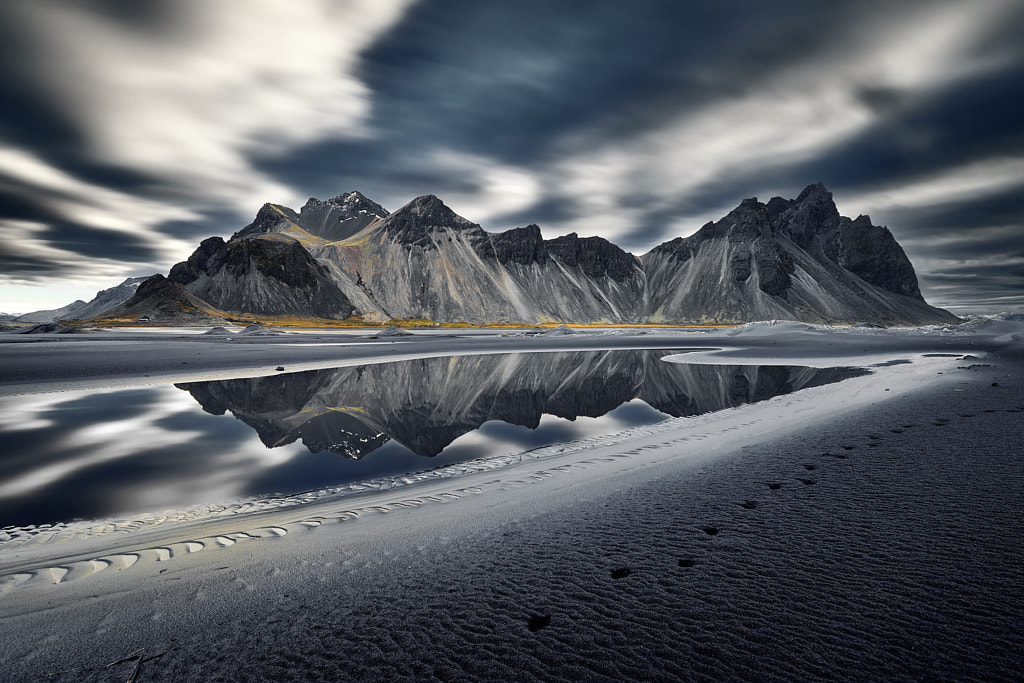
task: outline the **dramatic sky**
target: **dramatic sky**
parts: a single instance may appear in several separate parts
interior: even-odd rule
[[[301,0],[3,0],[0,17],[0,311],[19,312],[62,305],[132,276],[166,271],[207,235],[229,235],[249,222],[264,201],[299,207],[310,196],[325,198],[356,188],[392,211],[419,194],[436,194],[457,212],[493,231],[536,222],[548,238],[569,232],[606,237],[636,254],[724,215],[746,197],[796,196],[805,185],[821,181],[832,191],[841,213],[888,225],[916,266],[928,302],[962,313],[1024,309],[1024,0],[886,1],[518,0]]]

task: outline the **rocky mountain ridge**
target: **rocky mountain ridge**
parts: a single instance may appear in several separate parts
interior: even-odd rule
[[[371,322],[405,319],[445,322],[528,324],[551,322],[588,323],[736,323],[773,318],[823,323],[864,321],[887,325],[955,322],[957,318],[924,302],[911,263],[890,232],[864,216],[853,219],[840,216],[829,191],[819,184],[807,187],[796,199],[746,200],[720,221],[708,223],[691,236],[667,241],[638,258],[600,237],[563,236],[545,240],[536,224],[494,234],[460,216],[431,194],[419,197],[392,213],[355,191],[323,201],[311,198],[299,211],[266,203],[253,222],[225,241],[217,236],[204,241],[188,260],[174,266],[166,278],[165,294],[194,299],[193,306],[209,315],[341,319],[357,316]],[[146,290],[149,300],[132,299],[110,313],[112,317],[157,316],[176,323],[173,310],[152,299],[155,290]]]
[[[927,305],[920,292],[916,275],[908,258],[887,228],[872,225],[869,218],[863,215],[854,220],[840,216],[828,190],[820,184],[808,186],[794,201],[775,197],[766,204],[748,198],[720,221],[706,224],[692,236],[671,240],[653,249],[641,258],[648,279],[649,301],[646,316],[653,321],[717,319],[740,320],[789,319],[810,322],[842,322],[865,321],[883,324],[918,324],[953,321],[953,315]]]

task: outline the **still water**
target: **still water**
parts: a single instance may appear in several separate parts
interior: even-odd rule
[[[445,357],[257,377],[120,390],[92,390],[0,399],[0,527],[108,517],[220,501],[244,496],[293,493],[382,476],[394,476],[476,458],[516,452],[748,403],[862,374],[850,368],[815,369],[802,367],[689,365],[661,361],[672,352],[626,350]]]

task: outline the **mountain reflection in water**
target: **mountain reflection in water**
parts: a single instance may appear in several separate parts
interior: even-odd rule
[[[24,525],[99,518],[217,503],[231,498],[294,493],[404,475],[433,467],[526,451],[549,444],[591,438],[666,419],[712,411],[850,377],[863,370],[691,365],[661,361],[672,350],[630,351],[626,350],[443,357],[243,379],[119,389],[86,390],[0,399],[0,525]],[[216,417],[231,412],[238,420]]]
[[[599,417],[636,398],[669,417],[691,416],[749,403],[862,374],[860,370],[848,368],[815,369],[806,367],[694,365],[661,361],[670,351],[628,351],[618,350],[441,357],[241,379],[176,384],[191,394],[206,412],[219,415],[229,412],[254,429],[268,448],[300,441],[313,453],[326,451],[357,460],[393,440],[419,456],[436,456],[458,438],[493,420],[535,429],[544,413],[571,420],[581,416]]]

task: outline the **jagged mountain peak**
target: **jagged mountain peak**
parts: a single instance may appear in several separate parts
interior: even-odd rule
[[[328,201],[336,203],[343,203],[363,201],[368,201],[367,197],[357,190],[352,190],[352,191],[340,193]]]
[[[796,202],[804,202],[808,201],[821,203],[822,202],[833,203],[832,193],[827,189],[821,181],[811,184],[805,187],[798,196]]]
[[[384,222],[389,232],[411,238],[415,241],[424,236],[426,231],[442,228],[467,229],[475,229],[483,233],[482,228],[457,214],[435,195],[423,195],[414,199],[390,215]]]
[[[327,200],[320,200],[312,197],[307,201],[302,210],[303,214],[316,207],[326,205],[341,210],[342,214],[338,218],[350,218],[360,215],[370,214],[379,218],[383,218],[390,214],[387,210],[358,191],[352,191],[341,193]]]
[[[395,215],[404,214],[431,221],[435,225],[444,225],[459,219],[463,220],[439,198],[432,194],[426,194],[415,198],[398,210]]]
[[[690,240],[694,246],[705,240],[726,238],[731,242],[739,242],[755,240],[764,237],[770,236],[772,232],[772,224],[768,217],[767,207],[755,197],[743,200],[738,206],[717,222],[710,222],[706,224],[691,237],[686,239]],[[681,246],[678,242],[674,244],[675,248]]]
[[[829,191],[820,182],[806,187],[788,207],[777,216],[776,223],[778,230],[805,249],[809,248],[815,237],[833,231],[839,227],[841,217]]]
[[[774,318],[834,321],[858,318],[887,324],[955,319],[948,313],[925,306],[912,265],[887,228],[872,225],[864,214],[853,220],[840,215],[829,190],[821,182],[807,186],[794,200],[774,197],[765,205],[750,197],[718,222],[708,223],[693,235],[664,242],[642,258],[647,275],[653,317],[667,320],[699,318],[748,320]]]
[[[251,223],[232,235],[231,240],[247,236],[278,232],[285,229],[298,222],[299,216],[293,210],[285,206],[266,202],[259,210]]]

